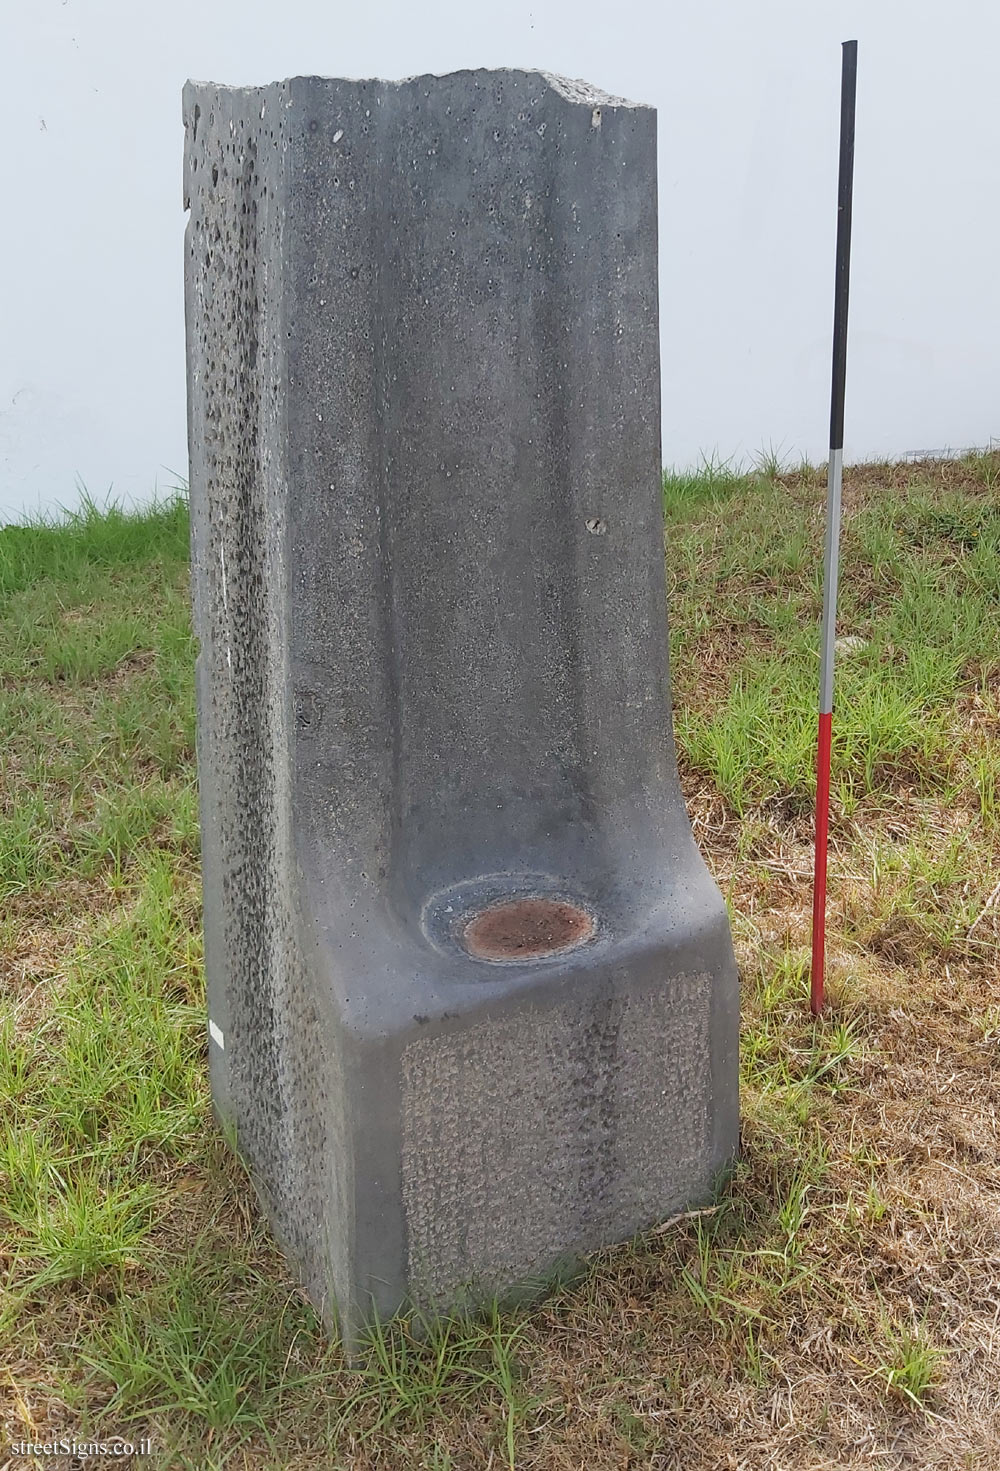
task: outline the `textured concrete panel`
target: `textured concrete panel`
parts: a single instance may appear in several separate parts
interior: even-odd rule
[[[710,1192],[736,1141],[736,980],[725,908],[694,846],[678,786],[670,727],[661,514],[656,259],[655,116],[651,110],[539,72],[493,71],[387,82],[305,78],[248,90],[189,83],[184,98],[189,431],[207,974],[213,1100],[250,1167],[278,1236],[321,1310],[353,1336],[372,1311],[393,1312],[409,1299],[447,1306],[472,1284],[511,1289],[568,1255],[625,1235]]]
[[[654,1224],[703,1188],[703,1163],[710,1150],[711,1072],[704,1066],[709,1046],[711,980],[681,977],[642,995],[605,995],[590,1005],[574,999],[545,1010],[530,1008],[502,1020],[486,1021],[444,1039],[417,1040],[403,1052],[403,1191],[409,1229],[410,1278],[424,1285],[431,1298],[447,1304],[464,1284],[475,1284],[482,1296],[545,1273],[552,1263],[554,1242],[569,1257]]]

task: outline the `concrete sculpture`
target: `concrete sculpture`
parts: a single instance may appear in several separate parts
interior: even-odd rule
[[[184,94],[189,433],[210,1064],[216,1114],[233,1128],[279,1239],[321,1312],[353,1342],[369,1320],[412,1304],[434,1312],[538,1282],[562,1263],[708,1197],[736,1147],[737,982],[725,906],[694,845],[678,784],[670,721],[661,501],[654,112],[582,84],[531,71],[478,71],[392,83],[305,77],[246,90],[189,83]]]

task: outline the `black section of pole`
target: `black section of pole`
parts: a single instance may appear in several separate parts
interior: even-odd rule
[[[851,235],[857,63],[857,40],[843,42],[837,231],[830,444],[831,450],[841,450],[843,446]]]

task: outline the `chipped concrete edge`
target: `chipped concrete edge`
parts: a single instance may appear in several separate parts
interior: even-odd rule
[[[466,68],[446,73],[421,73],[397,79],[370,77],[347,78],[310,74],[302,74],[285,78],[281,81],[241,87],[236,87],[205,80],[188,79],[184,88],[211,88],[221,93],[239,94],[245,96],[258,95],[275,86],[288,86],[292,83],[308,81],[313,82],[353,81],[387,87],[401,87],[424,81],[437,81],[445,77],[538,78],[567,101],[590,107],[615,107],[653,111],[652,104],[638,102],[608,93],[583,79],[572,79],[538,68]]]

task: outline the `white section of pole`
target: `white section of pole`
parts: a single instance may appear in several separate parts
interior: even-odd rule
[[[819,714],[833,713],[834,667],[842,492],[843,450],[839,449],[831,450],[828,473],[828,493],[824,566],[824,587],[820,663],[820,691]]]

